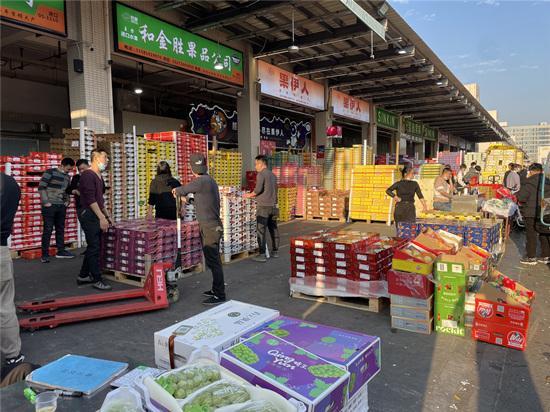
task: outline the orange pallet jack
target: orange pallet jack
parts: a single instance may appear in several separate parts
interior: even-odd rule
[[[53,328],[60,325],[84,321],[163,309],[169,306],[168,296],[171,292],[167,289],[166,272],[173,266],[173,262],[159,262],[152,265],[143,288],[139,289],[133,289],[90,295],[68,297],[56,299],[40,300],[24,302],[17,306],[19,310],[32,313],[41,312],[50,312],[60,309],[74,308],[85,305],[106,303],[118,301],[117,303],[104,307],[71,310],[58,313],[39,313],[34,316],[21,318],[19,324],[22,329],[33,330],[41,328]],[[123,303],[119,301],[134,300],[141,300]]]

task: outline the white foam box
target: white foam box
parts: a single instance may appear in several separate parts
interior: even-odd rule
[[[170,360],[169,341],[173,335],[173,355],[175,368],[186,364],[192,352],[196,349],[206,346],[218,352],[225,350],[239,342],[241,336],[255,329],[261,325],[278,317],[280,313],[275,310],[232,300],[154,333],[155,357],[155,362],[158,367],[170,370]]]

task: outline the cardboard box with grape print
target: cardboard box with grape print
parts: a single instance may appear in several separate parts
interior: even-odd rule
[[[306,407],[307,412],[339,411],[343,409],[347,400],[348,388],[350,374],[346,370],[276,336],[268,333],[262,332],[222,352],[221,357],[221,365],[254,385],[275,391],[288,399],[295,399],[302,402]]]
[[[253,331],[243,336],[243,340],[263,331],[270,333],[310,352],[328,361],[344,367],[350,374],[349,398],[350,398],[381,371],[381,342],[379,337],[358,333],[285,316],[281,316],[271,321],[267,322]]]

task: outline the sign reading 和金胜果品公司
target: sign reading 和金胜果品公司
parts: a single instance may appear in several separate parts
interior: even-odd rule
[[[152,16],[120,3],[114,3],[113,15],[114,37],[114,42],[116,50],[163,64],[205,76],[238,86],[244,86],[243,57],[242,52],[195,34]],[[215,66],[221,64],[222,68],[216,70]]]
[[[65,0],[2,0],[0,6],[0,16],[3,20],[20,25],[62,36],[67,36],[66,21]]]

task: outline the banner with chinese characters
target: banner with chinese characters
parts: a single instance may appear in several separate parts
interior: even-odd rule
[[[176,26],[127,6],[120,3],[115,3],[113,16],[114,36],[114,42],[116,50],[131,54],[160,63],[203,75],[236,85],[244,86],[243,63],[243,56],[241,52],[182,29]],[[220,63],[224,66],[219,70],[215,69],[215,65]]]
[[[398,115],[392,112],[380,108],[376,108],[376,121],[378,126],[389,128],[391,129],[398,130],[399,126],[399,119],[400,119]]]
[[[266,95],[300,105],[320,110],[325,110],[324,87],[322,84],[313,81],[284,70],[258,59],[258,74],[261,84],[261,92]]]
[[[368,123],[370,118],[369,115],[369,103],[363,100],[355,98],[347,94],[341,92],[335,89],[331,89],[331,101],[334,114],[344,117]]]
[[[286,118],[282,118],[275,116],[268,118],[264,116],[260,121],[260,136],[262,140],[267,140],[274,141],[277,147],[287,147],[289,146],[299,148],[304,147],[311,136],[312,127],[310,122],[296,122]]]
[[[212,107],[202,104],[198,104],[190,110],[189,116],[191,120],[191,131],[194,133],[207,135],[211,142],[215,136],[218,142],[238,144],[237,122],[237,111],[228,112],[216,105]]]
[[[438,136],[438,140],[440,144],[449,144],[449,134],[439,131]]]
[[[2,0],[0,6],[0,17],[4,20],[9,21],[35,29],[46,31],[56,35],[67,36],[66,23],[65,0]]]

